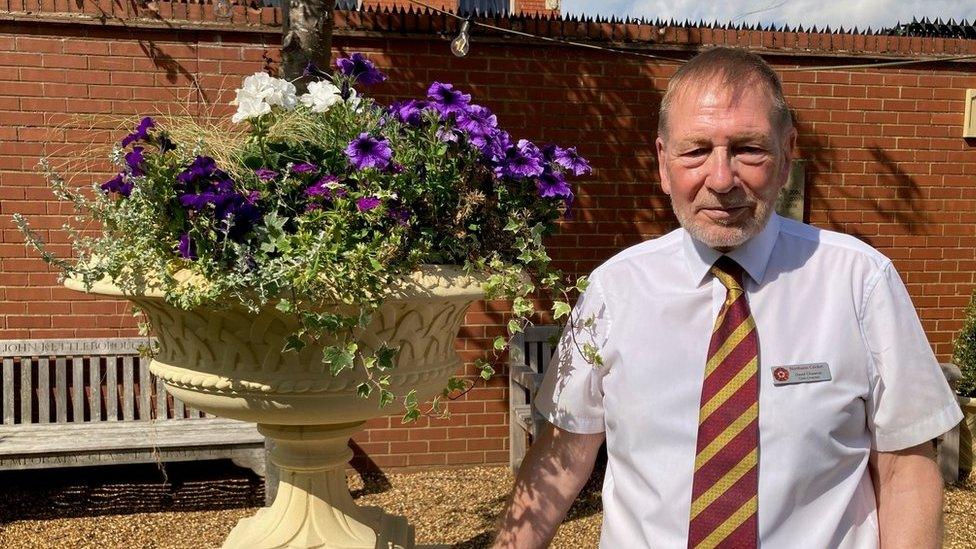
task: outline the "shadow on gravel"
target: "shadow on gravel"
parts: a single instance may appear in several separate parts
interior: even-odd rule
[[[40,520],[156,512],[193,512],[263,506],[264,496],[263,480],[247,469],[238,467],[228,460],[165,463],[162,470],[154,464],[123,465],[0,472],[0,525],[20,520]]]
[[[602,512],[602,503],[601,494],[607,462],[606,446],[605,442],[600,450],[590,478],[581,490],[577,498],[567,513],[565,522],[583,518]],[[479,549],[489,547],[494,540],[495,535],[494,526],[499,513],[504,509],[508,495],[495,499],[481,507],[476,511],[487,529],[464,541],[451,545],[455,549]]]

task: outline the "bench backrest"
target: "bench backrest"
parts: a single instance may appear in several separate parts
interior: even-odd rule
[[[0,340],[0,423],[7,425],[45,423],[76,423],[194,418],[202,416],[201,412],[189,408],[166,393],[161,382],[149,373],[149,359],[139,357],[139,348],[150,343],[146,338],[104,338],[100,339],[66,339]]]

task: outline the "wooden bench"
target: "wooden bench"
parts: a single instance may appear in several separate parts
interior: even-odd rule
[[[560,334],[556,326],[531,326],[522,334],[516,334],[511,340],[509,360],[510,452],[510,469],[515,475],[528,448],[546,420],[532,406],[532,400],[552,356],[553,348],[550,339]],[[960,429],[958,425],[937,439],[937,460],[944,480],[948,483],[958,482],[959,476]],[[960,369],[952,364],[944,363],[940,367],[953,390],[961,377]],[[976,399],[958,397],[960,406],[969,413],[976,413]]]
[[[139,346],[148,342],[143,338],[108,338],[89,340],[0,340],[0,396],[0,470],[181,461],[228,458],[266,478],[264,437],[258,433],[254,424],[208,416],[167,394],[160,380],[150,374],[148,359],[139,358]]]
[[[550,340],[560,334],[558,327],[549,325],[528,327],[524,333],[515,334],[511,341],[509,351],[509,397],[510,419],[510,470],[516,473],[527,450],[546,420],[532,406],[532,400],[553,353],[553,346]]]

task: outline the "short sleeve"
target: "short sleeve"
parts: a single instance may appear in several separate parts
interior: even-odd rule
[[[610,365],[605,360],[602,366],[588,362],[582,352],[585,345],[593,345],[601,355],[609,336],[610,316],[604,293],[597,279],[591,276],[588,288],[581,296],[573,310],[546,370],[543,380],[533,400],[535,408],[551,423],[564,430],[576,433],[589,434],[605,432],[602,379]]]
[[[868,288],[862,316],[862,329],[871,357],[873,366],[871,395],[868,410],[868,426],[871,431],[873,449],[883,452],[905,449],[935,438],[951,429],[962,420],[962,414],[954,394],[949,387],[932,351],[909,295],[890,261],[879,274],[873,287]]]

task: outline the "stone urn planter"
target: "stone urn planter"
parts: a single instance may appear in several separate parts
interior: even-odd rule
[[[223,547],[252,549],[282,547],[363,548],[413,547],[413,529],[403,517],[391,515],[378,508],[356,507],[346,486],[345,467],[352,454],[347,442],[371,418],[394,411],[394,407],[379,409],[377,390],[367,400],[357,395],[357,385],[366,379],[362,368],[346,369],[334,377],[321,361],[321,347],[311,345],[297,352],[281,353],[286,337],[297,325],[297,321],[272,307],[254,315],[243,308],[181,310],[168,305],[159,294],[126,295],[108,280],[93,285],[91,293],[122,297],[140,306],[148,314],[161,348],[149,367],[173,396],[208,414],[257,423],[260,432],[275,442],[269,459],[280,468],[280,483],[274,503],[249,518],[242,519],[226,539]],[[462,364],[453,346],[468,306],[483,295],[480,279],[464,275],[457,266],[427,266],[401,280],[393,294],[373,315],[370,325],[358,334],[361,344],[372,350],[383,344],[399,347],[388,388],[399,397],[416,388],[419,402],[439,393]],[[68,279],[65,286],[82,291],[86,290],[80,280]]]

